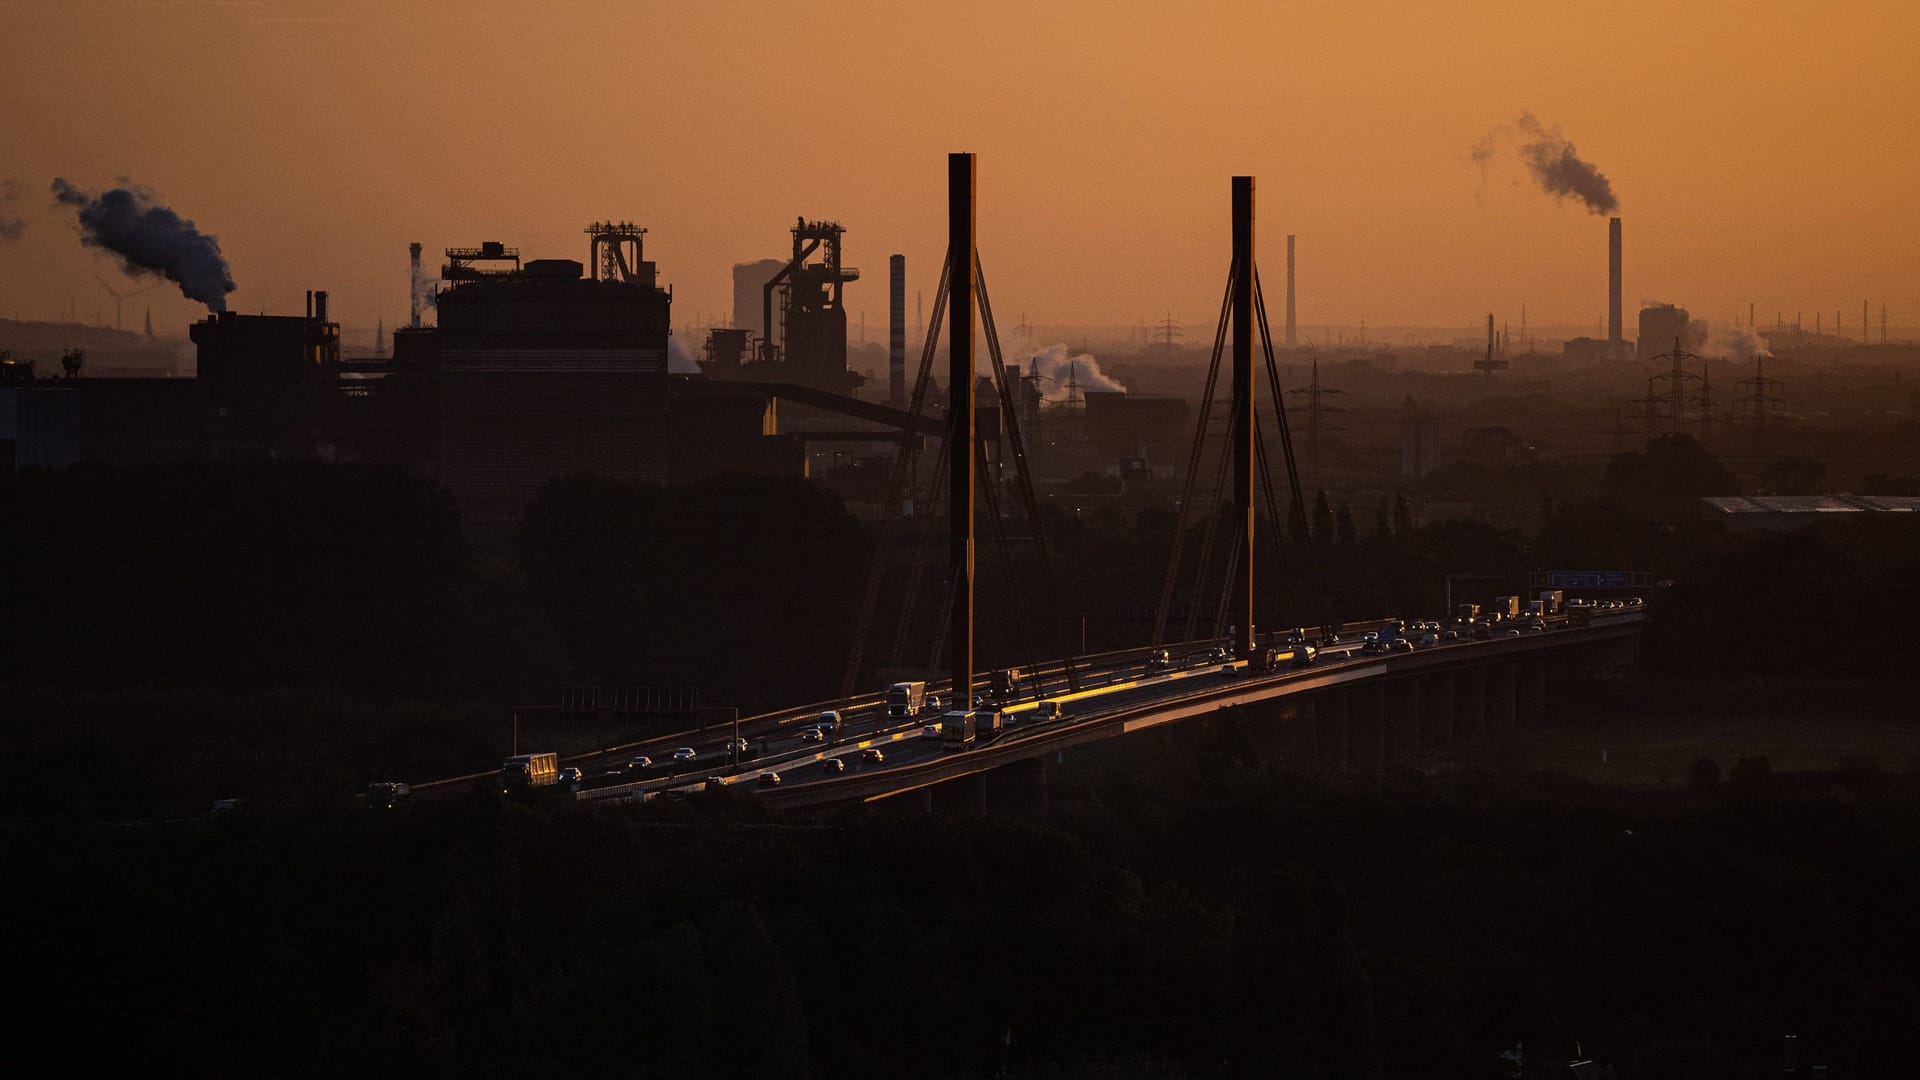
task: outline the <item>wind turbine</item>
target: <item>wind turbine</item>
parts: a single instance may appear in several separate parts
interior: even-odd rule
[[[95,273],[96,279],[116,301],[116,315],[115,330],[122,330],[122,306],[124,299],[137,296],[158,287],[163,283],[157,282],[124,294],[117,291],[102,278]]]

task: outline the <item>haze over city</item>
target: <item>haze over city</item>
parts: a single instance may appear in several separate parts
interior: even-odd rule
[[[1920,312],[1920,208],[1910,190],[1920,166],[1920,77],[1909,57],[1915,17],[1906,3],[1612,4],[1208,4],[1178,16],[1155,4],[831,5],[810,17],[762,4],[469,4],[21,1],[0,4],[0,90],[14,103],[0,118],[17,240],[0,244],[0,314],[41,319],[74,305],[84,322],[113,306],[93,277],[113,264],[77,246],[71,211],[52,205],[53,178],[98,191],[126,176],[219,240],[239,286],[228,299],[238,311],[292,311],[306,288],[329,288],[350,326],[405,317],[404,245],[438,249],[497,238],[537,256],[575,257],[583,221],[628,217],[649,230],[648,250],[675,291],[677,325],[729,310],[731,264],[776,255],[795,215],[837,220],[848,228],[847,261],[871,274],[848,291],[849,314],[881,334],[886,255],[906,253],[912,290],[930,293],[940,251],[943,154],[958,147],[981,154],[980,247],[1003,310],[1055,325],[1130,327],[1171,315],[1187,324],[1208,324],[1225,274],[1225,176],[1257,176],[1265,252],[1286,232],[1300,235],[1302,326],[1469,327],[1485,310],[1587,333],[1605,313],[1605,218],[1537,186],[1509,139],[1482,173],[1473,148],[1527,112],[1562,135],[1611,182],[1627,224],[1625,301],[1667,300],[1721,323],[1757,307],[1760,321],[1887,303],[1898,327]],[[162,289],[145,296],[165,332],[198,318],[198,306]]]
[[[1906,3],[882,3],[331,0],[0,0],[0,740],[13,752],[0,803],[19,1075],[625,1077],[751,1080],[1236,1080],[1500,1076],[1505,1080],[1845,1080],[1910,1074],[1920,998],[1920,722],[1910,636],[1920,604],[1920,12]]]

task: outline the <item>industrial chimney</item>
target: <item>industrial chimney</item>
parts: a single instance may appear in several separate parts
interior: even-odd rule
[[[410,328],[417,329],[421,328],[420,294],[422,244],[414,241],[410,245],[410,278],[409,283],[410,305]]]
[[[905,255],[895,254],[890,257],[889,402],[894,407],[904,407],[907,403],[905,383],[905,347],[906,329],[904,319]]]
[[[1621,218],[1613,217],[1609,219],[1609,314],[1608,337],[1610,354],[1616,357],[1620,355],[1623,343],[1622,304],[1622,233]]]
[[[1287,237],[1286,253],[1286,300],[1284,343],[1288,348],[1296,345],[1295,261],[1295,236],[1290,233]]]

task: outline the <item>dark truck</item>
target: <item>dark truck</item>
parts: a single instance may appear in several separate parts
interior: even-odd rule
[[[1015,699],[1022,691],[1026,681],[1024,674],[1021,669],[1014,667],[995,670],[991,673],[991,687],[993,695],[1001,701],[1009,701]]]
[[[557,754],[549,752],[513,756],[504,761],[501,771],[501,787],[504,792],[522,791],[536,788],[552,786],[558,782]]]

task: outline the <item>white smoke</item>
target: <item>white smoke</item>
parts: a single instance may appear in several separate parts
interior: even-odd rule
[[[435,316],[437,311],[438,283],[436,278],[432,277],[426,269],[420,268],[410,271],[410,285],[413,303],[419,311],[423,320]]]
[[[1072,354],[1066,343],[1048,345],[1032,353],[1027,363],[1028,375],[1039,376],[1043,402],[1051,403],[1065,401],[1074,390],[1081,392],[1127,392],[1125,387],[1101,371],[1096,359],[1088,353]]]
[[[673,374],[700,374],[703,368],[692,358],[677,335],[668,335],[668,373]]]
[[[1701,349],[1702,356],[1722,358],[1736,362],[1750,360],[1758,356],[1772,356],[1768,344],[1752,327],[1736,326],[1730,328],[1722,327],[1713,331]]]

